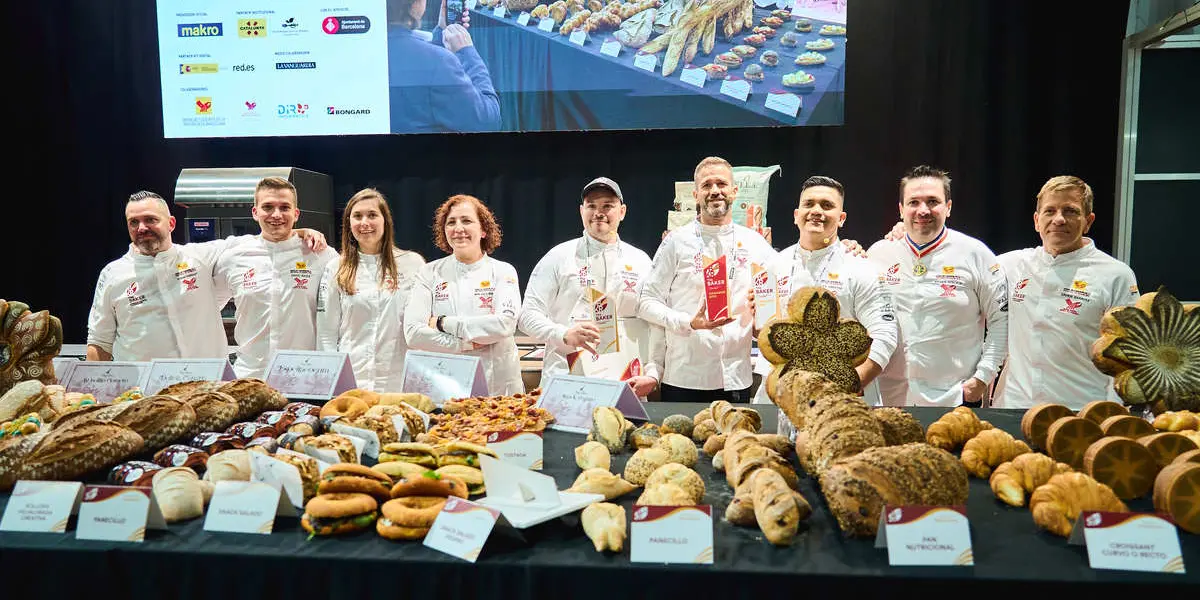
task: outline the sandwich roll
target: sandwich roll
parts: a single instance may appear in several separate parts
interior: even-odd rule
[[[499,459],[498,454],[493,450],[484,446],[463,441],[456,441],[438,446],[438,466],[461,465],[473,467],[480,467],[478,455],[487,455]]]
[[[391,498],[399,498],[413,496],[428,496],[445,498],[451,496],[468,498],[468,489],[466,483],[461,479],[455,476],[442,474],[431,470],[420,475],[400,478],[392,487],[390,492]]]
[[[401,461],[391,461],[387,462],[381,462],[371,467],[371,469],[388,476],[393,484],[403,478],[408,477],[418,477],[431,470],[426,467]]]
[[[317,495],[305,505],[305,512],[301,519],[301,527],[313,536],[335,535],[364,530],[374,526],[378,512],[378,502],[369,495],[358,493],[333,493]]]
[[[383,462],[398,461],[411,463],[435,470],[438,466],[437,452],[432,445],[424,443],[409,442],[407,443],[391,443],[383,445],[378,461]]]
[[[389,488],[392,480],[386,475],[359,464],[351,463],[340,463],[328,467],[321,476],[318,490],[318,494],[343,493],[365,493],[382,502],[390,498]]]
[[[448,465],[437,469],[436,473],[441,476],[451,476],[460,479],[466,484],[468,493],[471,496],[481,495],[486,493],[486,487],[481,469],[460,465]]]

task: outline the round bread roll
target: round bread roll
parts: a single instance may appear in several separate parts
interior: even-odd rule
[[[675,462],[689,468],[695,466],[698,459],[698,453],[695,444],[690,438],[678,433],[669,433],[664,435],[656,442],[654,447],[666,451],[669,455],[668,462]]]
[[[1138,498],[1150,492],[1159,469],[1150,451],[1136,441],[1122,437],[1108,437],[1093,443],[1084,454],[1084,470],[1099,482],[1109,486],[1118,497],[1124,500]]]
[[[691,437],[695,424],[691,418],[681,414],[676,414],[667,417],[660,428],[662,434],[673,433]]]
[[[691,438],[697,443],[704,444],[712,437],[717,434],[717,427],[715,421],[710,418],[694,426],[692,431]]]
[[[643,485],[654,470],[668,462],[671,455],[661,447],[639,449],[627,462],[624,471],[624,479],[635,485]]]
[[[214,482],[224,481],[249,481],[251,476],[250,465],[250,456],[248,451],[239,449],[221,451],[209,457],[206,464],[207,469],[203,479]]]
[[[710,407],[706,407],[698,412],[693,416],[693,424],[698,425],[704,422],[704,421],[713,420],[715,425],[715,421]]]
[[[690,504],[701,504],[706,490],[702,478],[693,470],[678,463],[671,462],[664,465],[655,470],[646,481],[646,489],[650,489],[665,484],[672,484],[687,492],[690,498]]]
[[[608,450],[603,444],[593,441],[589,441],[575,448],[574,453],[577,466],[583,470],[594,468],[601,468],[607,471],[611,466],[611,455]]]
[[[1147,420],[1131,415],[1114,415],[1104,420],[1101,424],[1101,429],[1106,437],[1121,437],[1136,440],[1142,437],[1156,433],[1155,428]]]
[[[686,506],[691,504],[691,494],[674,484],[670,483],[665,483],[653,488],[647,488],[638,499],[636,505],[662,506]]]

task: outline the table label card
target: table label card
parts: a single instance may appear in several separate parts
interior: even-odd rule
[[[465,398],[488,395],[487,385],[482,366],[478,357],[421,351],[409,351],[405,358],[401,392],[410,393],[420,393],[430,397],[439,408],[447,400],[455,398]]]
[[[592,411],[599,406],[617,407],[629,420],[647,421],[648,417],[642,404],[626,382],[561,374],[554,374],[544,386],[544,390],[539,398],[537,406],[546,409],[555,416],[555,422],[547,426],[554,429],[578,433],[590,432]]]
[[[658,563],[713,564],[714,555],[712,511],[710,505],[686,506],[651,506],[633,505],[630,531],[631,549],[630,562]]]
[[[292,400],[328,400],[356,387],[356,382],[347,352],[326,352],[295,350],[284,350],[274,353],[267,368],[266,383]]]
[[[680,76],[680,80],[696,87],[703,88],[707,79],[707,72],[700,68],[685,67],[682,71]]]
[[[141,387],[145,395],[154,395],[168,386],[178,383],[193,381],[233,381],[237,378],[228,359],[156,359],[151,362],[146,379]]]
[[[602,55],[606,55],[614,58],[619,56],[622,47],[619,41],[609,39],[603,43],[600,52]]]
[[[1185,567],[1176,525],[1154,514],[1089,511],[1083,511],[1077,521],[1070,537],[1070,543],[1077,545],[1081,543],[1086,544],[1090,567],[1096,569],[1175,573],[1185,574]]]
[[[54,369],[56,379],[60,384],[68,380],[71,372],[81,361],[75,358],[63,357],[52,357],[52,365]]]
[[[546,17],[539,20],[538,27],[540,31],[551,33],[553,32],[555,23],[554,18]]]
[[[65,533],[69,519],[82,495],[82,482],[67,482],[23,480],[16,483],[0,522],[0,531],[39,532]]]
[[[63,384],[67,392],[91,393],[99,403],[109,403],[129,389],[141,385],[150,369],[151,363],[141,362],[83,361],[76,365],[69,374],[69,378]]]
[[[166,522],[149,487],[138,487],[95,485],[86,487],[79,510],[79,519],[76,532],[76,539],[143,542],[147,529],[166,529]]]
[[[487,447],[495,451],[502,461],[524,468],[540,471],[543,467],[543,438],[540,432],[529,432],[497,431],[488,433],[486,437]]]
[[[657,56],[654,54],[648,54],[638,53],[634,60],[634,67],[651,72],[655,72],[657,65]]]
[[[974,566],[969,526],[965,506],[886,506],[881,514],[875,548],[887,547],[889,564],[893,566]]]
[[[531,14],[527,12],[522,12],[517,19],[517,23],[522,26],[527,26],[529,23],[531,18]]]
[[[496,6],[493,10],[493,15],[498,18],[504,18],[506,15],[505,8],[502,6]]]
[[[288,501],[287,506],[303,511],[304,503],[304,494],[303,481],[297,468],[291,464],[258,452],[250,452],[250,458],[251,476],[249,481],[265,483],[276,489],[281,490]],[[285,510],[281,515],[278,510],[276,516],[295,516],[297,510]]]
[[[723,255],[712,261],[707,257],[702,258],[704,267],[703,278],[705,288],[706,316],[708,320],[713,321],[728,318],[730,313],[729,290],[729,284],[727,274],[727,256]]]
[[[587,40],[587,32],[580,29],[575,29],[570,35],[569,39],[570,43],[580,46],[583,46]]]
[[[438,515],[424,540],[423,545],[430,548],[473,563],[477,560],[490,533],[500,516],[499,511],[453,496],[448,498],[442,510]]]
[[[242,481],[218,481],[207,511],[203,529],[208,531],[258,534],[270,534],[273,529],[275,516],[281,510],[281,504],[285,504],[291,509],[291,503],[282,495],[280,490],[262,482]]]
[[[721,94],[734,98],[743,102],[747,101],[751,90],[751,86],[750,82],[744,79],[730,77],[723,81],[720,90]]]
[[[792,117],[796,116],[802,105],[801,98],[795,94],[780,90],[772,90],[768,95],[765,104],[765,108],[785,114]]]
[[[351,439],[353,444],[355,439],[362,441],[361,451],[359,450],[360,463],[362,454],[372,458],[378,458],[381,448],[380,441],[376,432],[372,430],[355,427],[341,422],[340,420],[333,423],[330,430],[334,433],[343,435]],[[357,450],[358,444],[355,445]]]

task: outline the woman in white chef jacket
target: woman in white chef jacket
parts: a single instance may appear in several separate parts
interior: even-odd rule
[[[420,269],[405,313],[404,332],[408,344],[412,349],[477,356],[481,359],[490,395],[524,392],[515,340],[517,317],[521,303],[517,274],[513,266],[488,256],[500,245],[502,234],[492,212],[476,197],[456,194],[443,203],[435,212],[433,228],[437,246],[451,255],[429,263]]]
[[[344,210],[341,256],[327,264],[318,293],[317,316],[318,350],[348,352],[359,389],[400,392],[404,361],[407,349],[403,329],[404,312],[418,271],[426,262],[418,253],[395,248],[392,216],[385,197],[375,189],[367,188],[356,193],[348,202]]]

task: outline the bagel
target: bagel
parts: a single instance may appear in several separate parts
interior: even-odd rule
[[[376,522],[378,503],[369,495],[357,493],[336,493],[315,496],[305,504],[305,512],[301,519],[301,527],[312,535],[334,535],[368,529]]]
[[[376,523],[376,531],[383,538],[396,540],[419,540],[424,538],[444,506],[447,499],[436,497],[405,497],[388,501],[381,508],[381,516]]]
[[[320,409],[320,418],[333,417],[341,417],[349,419],[356,418],[365,414],[371,405],[365,400],[357,395],[346,392],[333,399],[328,402]]]
[[[417,476],[402,477],[391,489],[391,498],[399,498],[413,496],[428,496],[444,498],[451,496],[456,496],[464,499],[468,497],[468,488],[463,479],[452,475],[445,475],[430,471]]]

